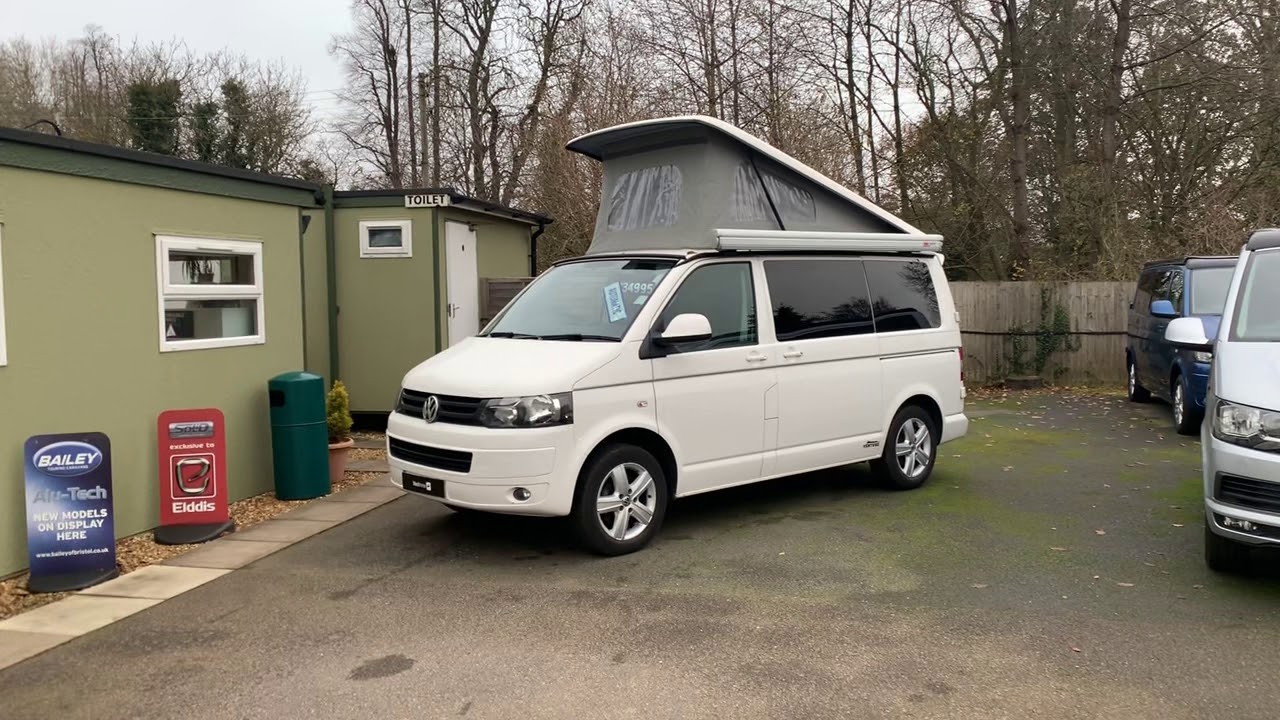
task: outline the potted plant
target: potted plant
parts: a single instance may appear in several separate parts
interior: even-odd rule
[[[336,379],[326,397],[326,407],[329,447],[329,466],[331,487],[343,479],[350,451],[354,446],[354,441],[350,435],[353,422],[349,409],[349,396],[344,384]]]

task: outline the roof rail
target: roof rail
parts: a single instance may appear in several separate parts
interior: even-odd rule
[[[1280,247],[1280,229],[1274,228],[1256,230],[1250,237],[1247,243],[1247,250],[1254,251]]]
[[[891,252],[914,253],[940,253],[944,239],[940,235],[891,233],[765,230],[741,229],[716,229],[719,249],[723,250],[784,252],[789,251]]]

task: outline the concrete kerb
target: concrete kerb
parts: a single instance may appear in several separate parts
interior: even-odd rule
[[[405,493],[387,485],[385,475],[363,485],[321,498],[244,531],[230,534],[158,564],[151,565],[0,622],[0,670],[35,656],[74,638],[88,633],[184,593],[398,498]]]

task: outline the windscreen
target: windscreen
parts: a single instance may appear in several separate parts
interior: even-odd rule
[[[674,265],[674,260],[648,259],[611,259],[569,263],[552,268],[541,276],[504,311],[485,335],[492,337],[507,337],[532,339],[617,341],[623,337],[658,285]]]
[[[1280,250],[1256,252],[1249,261],[1245,274],[1238,302],[1232,340],[1247,342],[1280,342],[1280,313],[1275,311],[1280,305]]]
[[[1235,271],[1234,266],[1195,268],[1191,273],[1190,314],[1194,316],[1207,315],[1219,315],[1223,313],[1230,284]]]

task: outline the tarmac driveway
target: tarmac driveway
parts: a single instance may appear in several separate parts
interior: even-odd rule
[[[1217,577],[1202,567],[1198,443],[1169,433],[1166,407],[1129,405],[1119,398],[1032,396],[974,404],[971,437],[944,448],[931,485],[914,493],[888,493],[872,487],[863,468],[826,472],[676,502],[662,538],[643,553],[606,560],[578,553],[558,522],[458,516],[408,496],[223,578],[0,673],[0,700],[6,717],[446,718],[1031,717],[1271,718],[1280,704],[1280,572],[1252,578]]]

